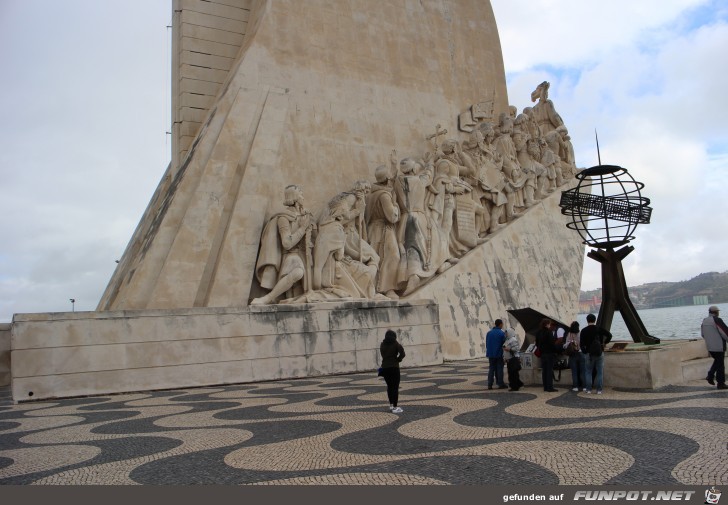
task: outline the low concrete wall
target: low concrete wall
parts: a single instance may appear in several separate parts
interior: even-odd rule
[[[681,344],[665,345],[656,346],[649,349],[629,351],[605,353],[605,386],[632,388],[657,388],[672,384],[679,384],[684,383],[682,373]]]
[[[685,363],[706,358],[708,354],[702,339],[693,341],[667,341],[657,346],[644,346],[640,344],[633,344],[622,352],[605,352],[604,377],[604,387],[656,389],[668,385],[678,385],[695,379],[695,377],[685,375]],[[521,373],[521,380],[527,384],[541,384],[540,360],[533,355],[524,356],[524,369]],[[569,369],[561,371],[561,380],[554,383],[556,387],[571,387],[571,371]],[[703,373],[703,378],[707,372],[708,364]]]
[[[11,352],[11,324],[7,323],[0,323],[0,386],[6,386],[10,384],[11,380],[10,364]]]
[[[379,346],[386,328],[396,330],[407,354],[403,366],[422,366],[442,363],[438,309],[432,300],[408,302],[352,302],[309,305],[283,305],[256,307],[28,314],[15,314],[12,326],[12,393],[14,401],[259,381],[375,370],[380,363]]]

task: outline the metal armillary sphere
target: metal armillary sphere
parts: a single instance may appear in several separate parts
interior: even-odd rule
[[[575,188],[563,192],[560,202],[562,213],[573,218],[566,226],[578,232],[585,244],[597,249],[588,253],[589,257],[602,264],[602,302],[596,324],[609,331],[615,310],[619,310],[634,341],[649,344],[660,343],[659,339],[649,335],[629,297],[621,261],[635,249],[631,245],[615,251],[616,247],[622,246],[634,239],[634,232],[638,224],[649,224],[651,216],[650,200],[641,195],[644,184],[635,180],[624,168],[614,165],[598,165],[579,172],[576,177],[579,181]]]
[[[581,171],[576,176],[579,182],[576,188],[563,192],[560,203],[563,214],[571,216],[573,220],[566,226],[577,231],[585,244],[598,248],[607,249],[618,247],[634,239],[633,233],[638,224],[649,224],[652,210],[649,206],[651,200],[641,196],[641,191],[644,187],[643,183],[635,181],[625,168],[613,165],[600,165]]]

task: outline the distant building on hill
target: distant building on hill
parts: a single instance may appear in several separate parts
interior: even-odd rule
[[[700,274],[689,280],[677,282],[654,282],[628,288],[631,301],[637,309],[702,305],[728,302],[728,273],[709,272]],[[598,311],[601,303],[601,289],[587,291],[581,291],[579,303],[579,312],[585,313]]]

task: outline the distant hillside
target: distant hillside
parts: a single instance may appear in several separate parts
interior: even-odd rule
[[[637,308],[646,308],[717,303],[728,302],[728,272],[707,272],[699,275],[689,280],[677,282],[658,282],[629,287],[630,298]],[[581,300],[588,300],[601,299],[601,289],[589,291],[581,291]]]

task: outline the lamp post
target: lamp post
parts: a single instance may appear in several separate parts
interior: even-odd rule
[[[73,298],[71,298],[69,299],[72,304],[72,312],[75,312],[75,301],[77,301]]]

